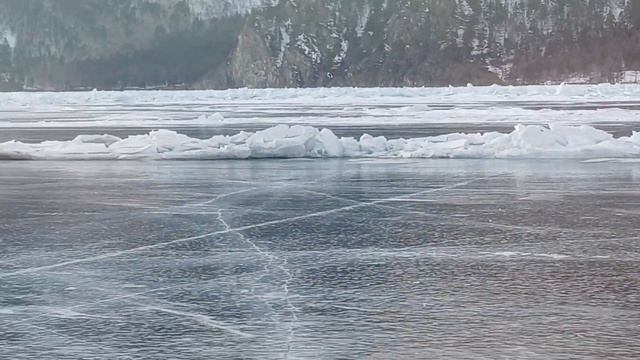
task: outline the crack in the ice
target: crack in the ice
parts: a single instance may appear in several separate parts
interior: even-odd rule
[[[191,319],[205,326],[230,333],[231,334],[247,338],[251,338],[255,337],[254,335],[238,330],[227,324],[210,318],[209,316],[197,313],[188,312],[175,310],[163,307],[146,305],[133,302],[128,302],[147,310],[151,310],[165,313],[187,318]]]
[[[256,187],[251,187],[253,188],[244,189],[227,193],[219,194],[208,200],[207,201],[190,204],[179,205],[162,208],[155,209],[155,211],[150,211],[144,212],[150,214],[165,214],[169,215],[174,214],[178,215],[205,214],[215,214],[215,211],[208,213],[210,212],[178,212],[182,209],[186,209],[204,207],[211,205],[224,198],[249,192],[253,191],[257,189]]]
[[[286,257],[284,257],[281,264],[277,266],[285,275],[286,277],[282,284],[283,296],[288,311],[291,318],[289,325],[289,329],[287,337],[285,359],[288,359],[291,351],[296,329],[298,325],[298,317],[296,313],[298,310],[294,305],[291,299],[289,288],[290,283],[293,279],[293,275],[287,266],[288,262]],[[224,218],[223,211],[221,208],[218,212],[218,219],[225,228],[231,232],[236,234],[241,241],[245,242],[255,250],[258,255],[267,261],[264,267],[265,273],[268,274],[272,272],[272,267],[275,261],[280,259],[269,251],[265,251],[239,231],[234,231]],[[273,313],[273,307],[267,299],[264,299],[265,304]],[[272,315],[272,319],[278,324],[281,323]],[[264,275],[255,281],[258,282],[265,277]],[[255,290],[252,287],[252,292]]]
[[[140,292],[134,293],[115,292],[111,289],[107,289],[99,287],[91,287],[90,289],[109,293],[113,297],[92,302],[81,304],[66,308],[60,310],[71,311],[77,309],[84,308],[119,301],[126,301],[130,298],[139,298],[152,300],[157,302],[161,300],[154,298],[144,296],[146,295],[164,291],[190,287],[203,284],[215,280],[209,280],[205,281],[200,281],[159,288],[152,289]],[[8,326],[21,324],[30,321],[45,317],[50,317],[52,313],[43,313],[38,315],[11,322],[4,325]],[[162,301],[162,303],[173,306],[181,306],[192,307],[188,304],[178,304],[166,301]],[[55,273],[50,272],[45,275],[51,275]],[[264,301],[268,304],[268,299]],[[279,323],[276,319],[274,323]]]
[[[163,248],[167,246],[181,244],[207,238],[212,236],[226,234],[233,232],[261,228],[315,218],[361,208],[369,206],[373,206],[389,202],[389,199],[408,198],[412,197],[440,191],[453,189],[470,184],[477,181],[490,179],[500,175],[492,176],[469,180],[446,186],[424,190],[421,191],[387,199],[381,199],[369,202],[365,202],[318,212],[281,219],[268,221],[261,223],[242,226],[235,228],[230,228],[190,237],[181,238],[170,241],[137,247],[125,250],[116,251],[95,256],[71,260],[49,265],[28,268],[6,273],[0,274],[0,279],[20,275],[31,274],[67,266],[93,262],[136,253],[148,250],[153,250]]]
[[[245,193],[256,190],[257,189],[256,187],[252,187],[252,188],[240,190],[228,193],[220,194],[209,200],[204,202],[193,204],[184,205],[177,208],[201,207],[213,204],[221,199],[235,195],[237,195]]]
[[[227,230],[231,233],[233,233],[242,241],[248,243],[255,252],[259,254],[262,258],[266,258],[267,262],[264,267],[265,273],[267,274],[271,272],[270,268],[274,260],[274,258],[270,253],[266,253],[253,242],[246,238],[242,232],[236,231],[232,229],[232,228],[224,218],[223,209],[218,209],[217,213],[217,219],[223,226]],[[257,282],[263,279],[266,276],[264,275],[257,279]],[[251,291],[255,294],[255,287],[252,287]],[[266,302],[269,306],[268,302]]]
[[[180,284],[166,287],[151,289],[143,292],[123,294],[121,295],[93,302],[76,305],[71,307],[65,308],[65,310],[72,310],[94,306],[108,303],[112,302],[125,300],[131,298],[142,296],[149,294],[168,290],[172,290],[182,288],[198,285],[212,281],[210,280],[208,281],[198,281],[184,284]],[[22,324],[27,322],[41,318],[51,316],[47,313],[43,313],[38,315],[5,324],[7,326]]]
[[[259,187],[251,187],[251,188],[220,194],[215,196],[209,200],[202,202],[191,204],[187,204],[175,206],[168,207],[164,209],[160,208],[156,211],[149,211],[145,213],[158,214],[175,214],[170,210],[175,209],[182,209],[203,207],[214,204],[221,199],[257,190]],[[310,184],[316,183],[327,177],[322,177],[321,179],[317,179],[309,182],[305,182],[296,186],[304,186]],[[274,188],[282,188],[290,185],[285,183]],[[244,182],[245,184],[249,184],[249,182]],[[185,214],[183,213],[174,213],[177,214]],[[212,212],[213,215],[217,212]]]
[[[454,222],[457,224],[472,225],[485,226],[494,228],[498,228],[539,233],[547,233],[553,231],[578,233],[580,234],[589,233],[587,234],[601,233],[597,232],[584,230],[555,227],[546,227],[542,228],[523,225],[514,225],[497,223],[486,221],[479,221],[463,219],[458,219]],[[423,211],[409,209],[390,205],[378,204],[372,205],[381,208],[400,211],[432,218],[438,218],[439,215],[430,214]],[[342,197],[314,190],[304,189],[305,192],[322,196],[328,198],[351,203],[354,204],[369,204],[369,203]],[[400,199],[398,198],[393,198],[391,199],[387,199],[390,203]],[[441,224],[446,223],[441,221],[439,223]]]
[[[293,275],[287,266],[288,261],[286,256],[285,256],[281,265],[279,266],[287,276],[287,277],[284,281],[282,288],[283,288],[284,298],[287,305],[288,310],[293,321],[289,325],[289,330],[287,340],[287,351],[285,354],[285,359],[288,359],[290,354],[292,350],[293,343],[295,339],[295,333],[297,329],[299,323],[297,313],[300,310],[292,303],[289,288],[290,283],[293,279]]]

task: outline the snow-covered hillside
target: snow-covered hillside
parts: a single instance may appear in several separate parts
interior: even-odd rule
[[[148,87],[171,86],[210,88],[245,87],[386,86],[456,85],[501,83],[516,84],[575,82],[635,82],[640,68],[640,2],[625,0],[450,0],[305,0],[5,0],[0,3],[0,89],[34,88],[39,89]]]

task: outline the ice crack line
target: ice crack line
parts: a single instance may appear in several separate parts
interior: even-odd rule
[[[207,316],[202,314],[173,310],[168,308],[156,306],[149,306],[132,302],[130,303],[143,308],[143,309],[166,313],[173,315],[191,319],[205,326],[209,327],[230,333],[239,336],[247,338],[253,338],[254,335],[235,329],[229,325],[225,323],[218,321],[214,320]]]
[[[194,208],[201,207],[213,204],[221,199],[257,190],[259,187],[252,187],[246,189],[220,194],[207,201],[193,204],[188,204],[169,208],[169,209]],[[312,184],[320,182],[325,179],[329,177],[328,176],[308,182]],[[276,189],[286,187],[289,185],[287,184],[283,184],[274,188]],[[305,183],[298,186],[303,186],[308,183]],[[249,184],[249,182],[243,182],[241,183]]]
[[[120,295],[92,302],[77,305],[64,309],[70,311],[74,310],[118,301],[124,301],[127,299],[138,297],[154,293],[170,290],[188,287],[198,285],[203,283],[203,281],[197,281],[191,283],[174,285],[172,286],[158,288],[152,289],[145,291],[136,293],[132,293]],[[41,318],[49,316],[47,313],[38,315],[15,321],[5,324],[7,327],[24,323]]]
[[[287,341],[286,345],[287,351],[285,355],[285,359],[288,359],[290,353],[295,335],[295,330],[298,325],[298,319],[297,312],[300,310],[296,308],[291,299],[289,287],[290,284],[293,279],[293,275],[288,267],[288,262],[286,256],[277,267],[286,275],[282,285],[283,297],[291,319],[287,336]],[[259,256],[267,260],[267,262],[264,267],[265,273],[268,274],[272,272],[272,266],[279,258],[270,252],[262,249],[253,241],[249,239],[241,232],[233,229],[224,218],[223,211],[221,208],[218,212],[218,219],[228,231],[235,233],[243,242],[245,242],[250,245],[256,252]],[[269,302],[265,300],[266,305],[273,311],[273,308]],[[258,281],[265,277],[263,275]]]
[[[221,199],[253,191],[258,190],[258,187],[252,187],[250,188],[244,189],[227,193],[219,194],[209,200],[202,202],[169,207],[164,209],[160,208],[154,211],[147,211],[147,213],[156,214],[185,214],[183,213],[178,213],[177,210],[180,209],[184,209],[204,207],[215,203]],[[320,182],[329,176],[325,177],[322,177],[319,179],[314,180],[310,182],[297,185],[298,186],[302,186],[306,185]],[[276,189],[285,187],[290,186],[287,184],[283,184],[273,188]],[[240,182],[242,183],[249,184],[249,182]],[[214,214],[218,212],[215,210]],[[203,212],[198,213],[205,214]]]
[[[199,207],[209,205],[214,203],[221,199],[235,195],[237,195],[253,191],[257,189],[256,187],[252,187],[252,188],[245,189],[228,193],[218,195],[211,199],[207,201],[200,203],[188,205],[180,206],[183,207]]]
[[[226,229],[195,236],[177,239],[170,241],[137,247],[125,250],[116,251],[94,256],[66,261],[50,265],[28,268],[6,273],[0,274],[0,279],[20,275],[36,273],[55,269],[67,266],[93,262],[141,252],[163,248],[171,245],[175,245],[204,239],[212,236],[231,233],[232,232],[261,228],[315,218],[361,208],[386,203],[396,199],[408,198],[441,191],[453,189],[467,185],[477,181],[490,179],[500,175],[485,177],[466,181],[446,186],[421,191],[401,196],[367,202],[359,203],[348,206],[297,216],[255,224]]]
[[[464,219],[458,219],[454,222],[470,226],[475,225],[486,226],[486,227],[507,229],[517,231],[524,231],[543,234],[555,231],[558,232],[568,232],[580,234],[607,233],[604,231],[595,231],[556,227],[544,226],[546,227],[538,227],[523,225],[516,225],[504,224],[487,221],[479,221]],[[391,205],[375,204],[374,206],[385,209],[397,210],[407,213],[419,215],[435,219],[440,217],[438,215],[430,214],[424,211],[414,210]],[[367,204],[364,202],[346,198],[318,191],[305,189],[304,191],[308,193],[326,197],[326,198],[333,199],[354,204]],[[394,198],[392,199],[385,199],[390,203],[401,201],[407,199]]]
[[[250,245],[252,249],[262,257],[267,259],[267,263],[265,264],[263,269],[265,274],[269,274],[271,271],[271,266],[274,260],[274,256],[268,252],[264,252],[256,243],[246,238],[242,232],[232,230],[231,226],[228,223],[224,218],[223,212],[222,208],[217,211],[218,217],[218,221],[224,226],[226,230],[236,234],[240,240]],[[270,310],[273,311],[273,308],[268,300],[264,300],[265,303]],[[257,282],[261,281],[266,275],[262,275],[261,277],[257,279]],[[254,295],[255,293],[255,285],[251,290]],[[276,319],[272,317],[275,323],[279,323]]]
[[[288,261],[286,256],[285,258],[284,256],[282,264],[278,267],[285,273],[287,277],[284,281],[282,288],[283,289],[284,297],[288,310],[293,321],[289,325],[289,329],[287,339],[287,351],[285,354],[285,359],[288,359],[293,347],[293,342],[295,338],[295,332],[298,326],[298,318],[297,313],[300,310],[292,303],[289,288],[290,283],[293,279],[293,275],[287,266]]]
[[[234,233],[243,241],[249,244],[261,257],[266,258],[271,261],[273,261],[273,256],[269,253],[264,251],[256,245],[256,243],[248,239],[238,230],[233,228],[224,220],[223,211],[221,208],[217,212],[218,217],[217,218],[220,223],[224,226],[226,232],[230,233]]]
[[[220,200],[224,198],[249,192],[253,191],[258,188],[254,187],[245,189],[216,195],[216,196],[206,201],[192,204],[187,204],[162,208],[155,209],[154,211],[148,211],[145,213],[154,214],[195,214],[195,212],[190,212],[186,213],[177,211],[184,209],[198,208],[213,204]],[[198,212],[198,214],[208,214],[205,212]],[[217,213],[217,210],[212,213]]]

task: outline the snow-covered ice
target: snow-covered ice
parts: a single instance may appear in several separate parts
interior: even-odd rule
[[[183,159],[244,159],[267,158],[328,158],[351,157],[414,158],[629,158],[640,157],[640,133],[617,138],[606,132],[587,125],[569,126],[551,124],[547,127],[536,125],[519,125],[510,133],[491,132],[471,134],[457,133],[431,137],[389,140],[384,137],[374,137],[364,133],[359,139],[349,138],[338,138],[331,130],[297,125],[293,126],[281,125],[253,133],[241,132],[232,136],[215,136],[204,140],[190,137],[170,130],[153,131],[145,135],[134,135],[123,139],[110,135],[81,135],[70,141],[48,141],[32,144],[13,141],[0,144],[0,159],[64,160],[69,159],[149,159],[160,160]]]
[[[567,125],[640,122],[640,85],[574,85],[507,87],[503,86],[444,88],[340,88],[308,89],[243,89],[220,91],[150,91],[47,93],[0,93],[0,128],[68,128],[143,127],[157,129],[190,126],[222,127],[232,125],[238,127],[261,124],[265,127],[281,124],[326,127],[357,125],[364,126],[393,126],[407,124],[543,124],[554,123]]]
[[[0,94],[0,160],[98,160],[243,159],[233,161],[0,161],[0,359],[275,359],[447,358],[456,359],[532,358],[553,359],[580,358],[634,359],[638,353],[638,243],[640,134],[631,132],[640,125],[640,86],[563,86],[555,87],[481,87],[426,89],[382,89],[248,90],[185,92],[119,92]]]

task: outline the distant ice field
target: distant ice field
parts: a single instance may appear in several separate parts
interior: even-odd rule
[[[164,159],[225,159],[279,157],[391,157],[454,158],[458,157],[519,158],[634,158],[640,155],[639,140],[634,131],[640,129],[640,86],[603,84],[511,87],[498,86],[453,88],[396,88],[260,89],[242,89],[222,91],[147,91],[51,93],[0,93],[0,159],[122,159],[139,158]],[[331,132],[331,140],[318,140],[317,136]],[[110,134],[109,141],[96,135]],[[164,134],[161,145],[157,140],[158,134]],[[266,139],[260,132],[270,128]],[[178,133],[169,140],[170,131]],[[373,149],[369,137],[376,143]]]

